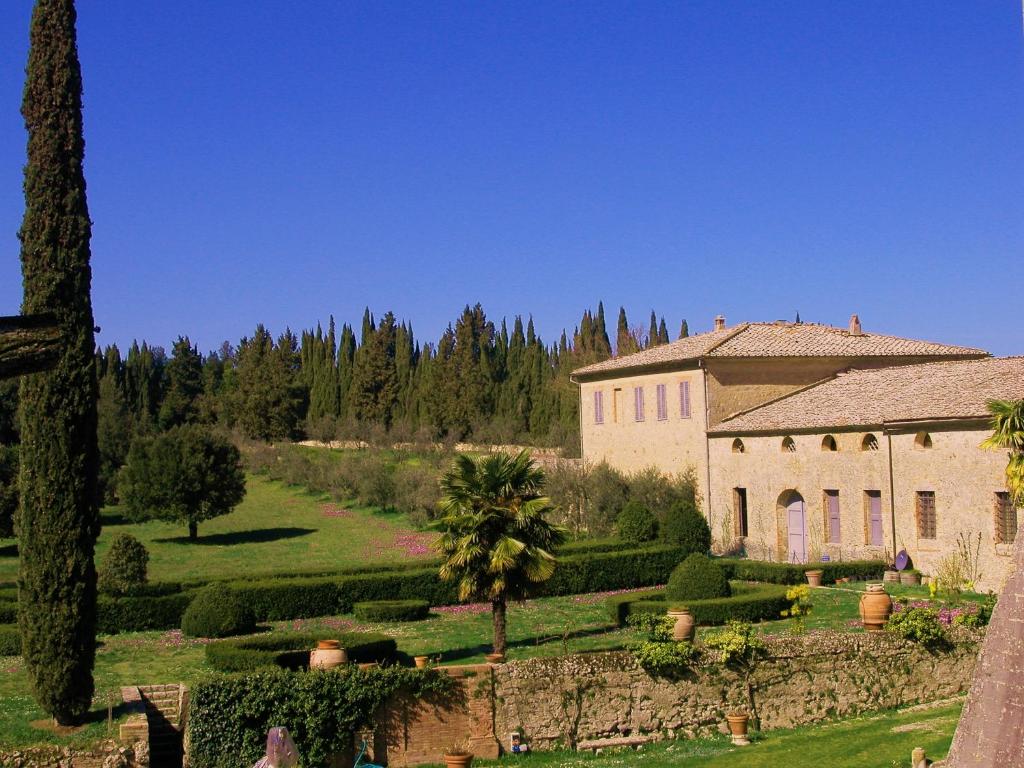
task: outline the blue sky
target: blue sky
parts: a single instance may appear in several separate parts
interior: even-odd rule
[[[165,346],[187,333],[205,350],[238,338],[262,321],[276,331],[309,327],[331,315],[356,323],[365,305],[410,319],[419,337],[434,339],[465,303],[482,302],[490,317],[530,313],[548,341],[603,298],[611,320],[622,303],[634,324],[646,323],[651,308],[665,315],[673,335],[684,316],[693,331],[706,330],[719,312],[731,322],[794,318],[842,325],[857,311],[867,330],[980,346],[999,354],[1024,354],[1019,294],[1024,270],[1024,63],[1020,2],[560,2],[348,2],[307,0],[79,0],[79,48],[85,79],[86,168],[93,233],[94,305],[102,344],[143,338]],[[0,5],[0,315],[16,312],[21,296],[18,242],[25,135],[19,112],[31,2],[7,0]]]

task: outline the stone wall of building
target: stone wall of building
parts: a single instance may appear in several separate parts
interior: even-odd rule
[[[970,539],[980,561],[977,588],[998,590],[1006,577],[1011,553],[1009,545],[995,543],[995,493],[1004,489],[1005,453],[979,448],[988,433],[983,429],[929,428],[930,449],[917,445],[920,428],[893,434],[859,431],[781,435],[740,436],[744,452],[736,452],[733,435],[710,438],[710,492],[706,508],[717,547],[725,548],[738,537],[734,488],[747,490],[748,535],[742,542],[749,556],[759,559],[787,560],[788,524],[784,506],[786,493],[796,490],[805,501],[809,560],[827,554],[832,559],[892,557],[894,539],[892,522],[895,515],[895,550],[906,549],[919,569],[934,576],[942,559],[956,552],[961,533]],[[934,491],[938,537],[926,540],[919,536],[915,497],[918,491]],[[882,512],[883,547],[870,545],[867,491],[879,492]],[[824,490],[838,490],[841,533],[838,544],[829,541]],[[879,450],[862,450],[866,435],[873,434]],[[827,434],[835,439],[838,451],[822,450]],[[794,440],[795,452],[785,452],[781,446],[785,436]],[[889,466],[890,436],[892,456],[892,487]]]
[[[693,468],[698,476],[700,496],[705,497],[707,488],[706,421],[703,371],[696,369],[630,376],[601,381],[588,381],[581,383],[581,432],[584,461],[595,463],[605,461],[620,471],[632,473],[652,466],[667,474],[676,474]],[[667,418],[658,420],[656,391],[659,384],[666,385]],[[690,417],[682,418],[680,404],[680,384],[689,381]],[[644,387],[644,421],[636,421],[634,387]],[[603,394],[603,424],[595,423],[595,391]]]
[[[495,668],[495,731],[504,744],[513,730],[522,733],[533,749],[548,749],[589,739],[649,734],[659,738],[686,738],[726,732],[725,714],[748,707],[746,687],[736,674],[715,663],[704,662],[678,681],[651,678],[626,652],[577,655],[509,663]],[[763,729],[785,728],[863,712],[955,697],[969,688],[977,650],[977,637],[965,637],[952,653],[934,655],[889,634],[845,634],[817,632],[802,636],[784,636],[770,640],[771,658],[761,663],[753,677],[754,699]]]

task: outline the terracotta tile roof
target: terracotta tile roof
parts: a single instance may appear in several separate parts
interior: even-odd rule
[[[779,433],[788,431],[851,426],[879,426],[886,422],[987,417],[986,401],[990,399],[1024,399],[1024,357],[938,362],[841,373],[834,378],[724,420],[713,432],[724,434],[763,432]]]
[[[573,375],[590,375],[604,372],[684,362],[705,357],[723,358],[804,357],[881,357],[904,356],[967,357],[988,356],[983,350],[870,333],[852,334],[846,329],[810,323],[745,323],[732,327],[700,334],[629,355],[614,358],[577,369]]]

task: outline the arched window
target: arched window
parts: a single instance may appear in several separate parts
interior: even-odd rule
[[[796,453],[796,446],[794,441],[792,437],[786,436],[783,440],[781,446],[782,452],[787,453]]]
[[[928,449],[932,448],[932,439],[929,433],[922,431],[915,436],[915,447],[918,449]]]
[[[831,435],[827,435],[822,439],[821,449],[825,452],[834,452],[838,451],[838,447],[836,439]]]
[[[732,452],[740,454],[745,453],[745,446],[743,442],[740,438],[735,438],[732,444]]]
[[[874,434],[868,433],[863,439],[861,445],[862,451],[875,451],[879,450],[878,440]]]

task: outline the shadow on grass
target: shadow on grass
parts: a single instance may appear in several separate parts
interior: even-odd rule
[[[219,546],[256,543],[266,543],[275,541],[295,538],[315,533],[315,529],[292,527],[274,527],[261,529],[204,535],[200,534],[197,539],[190,539],[187,535],[181,536],[154,539],[154,542],[193,545]]]
[[[0,546],[0,557],[18,557],[18,548],[16,542],[8,545]]]
[[[579,630],[560,635],[548,634],[520,639],[507,642],[507,648],[515,648],[534,647],[540,645],[554,644],[565,641],[602,635],[609,633],[609,627],[596,627],[591,629]],[[443,662],[455,661],[489,653],[493,648],[489,641],[478,645],[446,650],[440,654]]]
[[[121,513],[116,511],[106,512],[101,511],[101,522],[104,527],[109,526],[113,526],[128,525],[134,522]]]

